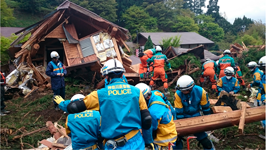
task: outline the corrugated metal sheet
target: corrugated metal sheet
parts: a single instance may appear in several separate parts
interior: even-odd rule
[[[87,38],[80,41],[81,50],[84,58],[85,57],[95,54],[94,53],[94,52],[90,38],[90,37]]]
[[[147,33],[141,32],[143,33],[138,33],[140,34],[147,39],[149,35],[152,41],[155,45],[160,45],[160,41],[161,43],[163,39],[164,39],[176,36],[181,36],[180,40],[180,44],[182,45],[187,44],[213,44],[214,42],[204,37],[197,33],[193,32],[157,32]],[[135,39],[134,41],[136,41]]]

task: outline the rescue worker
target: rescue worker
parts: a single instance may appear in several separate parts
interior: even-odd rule
[[[245,87],[245,83],[243,79],[242,78],[242,73],[240,68],[238,64],[239,63],[235,63],[235,68],[234,69],[236,72],[236,77],[238,80],[240,84],[244,89]]]
[[[140,52],[139,55],[141,63],[139,65],[139,72],[140,78],[146,78],[148,77],[146,73],[148,72],[148,68],[147,61],[149,58],[153,58],[152,57],[156,52],[157,51],[153,48],[151,49],[145,50],[144,52]],[[151,72],[152,71],[152,67],[151,66],[149,72]]]
[[[135,86],[141,90],[148,106],[148,108],[152,118],[152,125],[150,129],[148,130],[142,130],[143,135],[146,146],[150,149],[163,150],[168,150],[172,149],[172,145],[171,143],[175,142],[177,138],[177,134],[175,124],[173,121],[174,119],[171,113],[171,111],[169,107],[165,102],[160,96],[156,95],[152,92],[150,87],[144,83],[140,83]],[[168,148],[171,147],[170,149]]]
[[[171,110],[171,112],[173,116],[173,118],[176,118],[176,115],[175,110],[171,104],[168,100],[166,96],[161,92],[158,90],[153,90],[152,93],[153,94],[161,97],[170,108]]]
[[[234,69],[231,67],[226,67],[228,68],[224,69],[224,72],[226,76],[223,77],[218,80],[217,87],[219,94],[219,96],[221,92],[224,91],[230,94],[231,95],[235,94],[239,92],[240,88],[238,80],[234,77],[233,78],[234,73]]]
[[[190,118],[194,117],[201,116],[200,110],[201,111],[202,111],[204,115],[208,115],[212,113],[209,107],[210,105],[208,95],[207,93],[202,87],[195,85],[194,80],[188,75],[182,75],[178,80],[176,86],[176,90],[177,88],[175,95],[174,105],[176,112],[176,119]],[[208,137],[207,133],[203,132],[199,132],[194,134],[199,142],[203,147],[205,149],[214,149],[214,147],[212,143],[208,138]],[[175,145],[176,145],[174,149],[181,149],[183,148],[183,144],[181,138],[178,138]]]
[[[154,67],[153,74],[150,83],[151,88],[154,84],[154,80],[155,80],[159,77],[161,78],[162,82],[164,82],[163,86],[164,86],[165,95],[166,94],[171,94],[168,91],[168,85],[167,80],[168,82],[167,76],[164,69],[164,64],[165,62],[167,66],[170,70],[172,73],[171,65],[167,59],[167,57],[163,54],[162,53],[162,48],[160,46],[156,46],[156,54],[151,58],[147,59],[148,65],[152,63],[153,63],[153,69]]]
[[[253,76],[253,83],[251,83],[248,85],[248,89],[250,89],[250,88],[255,86],[259,87],[259,85],[260,85],[263,74],[263,73],[258,67],[257,63],[254,61],[252,61],[248,63],[247,66],[251,72]],[[259,88],[258,91],[256,98],[257,98],[257,105],[258,107],[261,100],[261,88]]]
[[[231,51],[227,49],[227,51],[226,49],[223,53],[224,56],[223,57],[219,59],[218,66],[218,71],[217,71],[219,74],[219,78],[223,77],[225,76],[224,69],[231,66],[231,67],[235,67],[235,63],[233,58],[231,56],[230,58]]]
[[[65,98],[65,84],[64,77],[67,73],[67,72],[61,61],[59,61],[59,55],[56,51],[52,51],[50,55],[52,59],[53,60],[49,62],[46,69],[46,74],[51,77],[51,84],[54,95],[59,95],[64,98]],[[59,110],[58,103],[57,105],[54,101],[54,106],[56,110]]]
[[[106,87],[96,91],[94,91],[88,95],[82,100],[70,102],[66,110],[70,113],[76,113],[84,111],[87,109],[90,110],[99,110],[102,118],[101,123],[101,135],[104,139],[104,146],[106,150],[117,149],[117,150],[124,149],[145,149],[145,144],[140,132],[139,129],[149,129],[151,126],[151,117],[146,104],[145,100],[141,91],[137,88],[128,84],[123,82],[122,76],[125,70],[121,62],[115,59],[111,59],[106,62],[101,70],[103,76],[107,75],[107,79],[109,83]],[[54,99],[58,104],[62,101],[64,101],[63,97],[57,96]]]
[[[99,112],[94,110],[86,110],[84,111],[79,113],[71,114],[68,115],[65,126],[66,132],[71,138],[72,142],[72,147],[74,150],[79,149],[85,149],[98,150],[97,142],[100,135],[100,122],[101,117]],[[67,112],[67,105],[72,101],[77,101],[82,100],[86,97],[85,96],[81,94],[76,94],[70,99],[72,100],[63,101],[59,104],[59,108]]]
[[[266,56],[263,56],[259,61],[258,63],[259,67],[259,69],[263,71],[262,79],[259,86],[260,88],[261,100],[260,98],[261,102],[262,103],[258,103],[264,105],[265,105],[266,101],[266,94],[265,96],[266,90],[266,85],[265,87],[266,83],[265,71],[266,63]],[[265,124],[266,121],[264,120],[262,121],[261,122],[263,127],[265,130],[265,126],[266,122]]]
[[[128,83],[127,79],[126,79],[125,75],[122,76],[123,82]],[[107,77],[105,77],[105,85],[106,87],[109,83]]]
[[[1,94],[0,92],[1,96],[1,100],[0,98],[1,103],[1,107],[0,116],[4,116],[9,113],[11,112],[6,110],[5,109],[6,106],[4,102],[5,100],[4,96],[5,92],[5,88],[4,88],[6,84],[5,74],[1,72],[0,71],[1,77]]]
[[[208,58],[207,58],[205,62],[203,63],[202,68],[203,71],[202,74],[200,78],[200,82],[203,83],[204,81],[204,77],[209,77],[210,80],[212,84],[212,87],[211,87],[213,91],[216,91],[217,88],[216,83],[217,78],[215,72],[217,67],[216,62]]]

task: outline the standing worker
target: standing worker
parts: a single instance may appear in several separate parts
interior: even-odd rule
[[[151,88],[154,84],[154,80],[156,80],[159,76],[161,79],[163,83],[164,81],[163,87],[164,85],[165,94],[169,94],[168,89],[168,85],[167,80],[168,82],[167,76],[164,69],[164,64],[165,62],[167,66],[170,70],[172,73],[171,65],[167,59],[167,57],[163,54],[162,53],[162,48],[160,46],[156,46],[156,54],[151,58],[147,60],[148,64],[148,65],[152,63],[153,63],[154,70],[153,70],[154,72],[150,82],[150,84]]]
[[[194,117],[201,116],[200,110],[201,111],[202,111],[204,115],[208,115],[212,113],[209,107],[210,105],[207,92],[201,87],[196,85],[195,85],[194,81],[191,77],[187,75],[182,75],[178,80],[176,86],[177,92],[176,90],[174,103],[176,112],[176,119],[190,118]],[[204,132],[200,132],[194,134],[199,142],[203,147],[205,149],[214,149],[212,142],[208,139],[208,135]],[[183,147],[182,139],[181,141],[179,137],[176,143],[176,148],[180,149],[184,148]]]
[[[67,72],[61,61],[59,61],[59,55],[56,51],[52,51],[50,55],[51,55],[52,61],[49,62],[47,66],[46,73],[47,75],[51,77],[51,83],[52,89],[54,93],[54,95],[59,95],[63,98],[65,98],[65,84],[64,77],[67,73]],[[59,110],[58,103],[57,105],[54,101],[54,106],[56,110]]]
[[[223,77],[225,76],[224,69],[228,67],[235,67],[235,63],[233,58],[231,56],[230,58],[231,52],[231,51],[227,49],[227,51],[226,49],[223,53],[224,56],[223,57],[219,59],[218,66],[218,71],[217,71],[219,74],[219,78]]]
[[[139,65],[139,72],[140,78],[148,78],[148,75],[146,73],[148,72],[148,68],[147,61],[149,58],[153,58],[152,57],[156,52],[157,51],[153,48],[151,49],[146,50],[143,52],[139,53],[139,55],[141,63]],[[153,71],[152,70],[152,67],[151,66],[149,72]]]
[[[85,149],[98,150],[98,138],[100,137],[100,121],[101,117],[99,112],[94,110],[86,110],[84,111],[79,113],[73,114],[69,114],[67,117],[65,126],[66,132],[71,138],[72,140],[72,147],[74,150],[77,149]],[[77,94],[70,98],[72,99],[67,101],[63,101],[59,103],[59,108],[67,112],[67,105],[72,101],[77,101],[82,100],[86,97],[85,96],[81,94]],[[99,145],[101,145],[100,141]]]
[[[238,64],[239,63],[235,63],[235,69],[234,69],[236,72],[236,76],[240,84],[244,89],[245,87],[245,83],[242,77],[242,73],[240,68]]]
[[[258,67],[257,63],[254,61],[252,61],[248,63],[247,66],[252,73],[253,77],[253,83],[250,83],[248,86],[249,90],[252,87],[257,86],[258,88],[261,82],[261,78],[262,80],[263,73]],[[261,100],[261,89],[259,88],[258,91],[256,98],[257,96],[257,105],[258,107]],[[265,70],[265,69],[266,68],[262,69]]]
[[[216,62],[208,58],[207,58],[203,65],[202,66],[202,71],[203,69],[202,76],[200,78],[200,82],[203,83],[204,81],[204,77],[209,77],[210,80],[212,84],[212,90],[215,91],[216,91],[217,88],[216,83],[217,78],[215,72],[217,67]]]
[[[261,94],[260,92],[261,97],[260,102],[262,102],[258,104],[265,105],[266,101],[266,94],[265,96],[266,90],[266,85],[265,87],[266,83],[265,71],[266,63],[266,56],[263,56],[259,61],[258,66],[259,64],[259,69],[263,71],[263,74],[262,79],[259,86],[260,88],[260,90]],[[265,126],[266,122],[265,124],[266,121],[264,120],[262,121],[261,122],[263,127],[265,130]]]
[[[1,77],[1,94],[0,92],[1,96],[1,101],[0,99],[1,103],[1,107],[0,116],[4,116],[9,113],[11,112],[6,110],[5,109],[6,105],[4,103],[5,99],[4,96],[5,92],[5,88],[4,88],[6,84],[5,74],[1,72],[0,71]]]
[[[152,117],[152,127],[148,130],[141,130],[143,131],[143,135],[146,146],[150,148],[154,146],[155,147],[151,149],[164,150],[168,149],[171,150],[172,148],[172,143],[174,143],[175,142],[177,138],[177,134],[175,124],[173,121],[174,119],[172,115],[171,110],[167,104],[165,102],[160,96],[156,95],[152,92],[150,87],[144,83],[140,83],[135,86],[141,90],[143,94],[145,99],[148,106],[149,111]],[[171,147],[170,149],[168,148]]]
[[[96,91],[94,91],[88,95],[82,100],[70,102],[66,109],[70,113],[76,113],[81,112],[86,110],[99,110],[102,118],[101,123],[101,136],[105,139],[104,142],[105,150],[118,149],[116,150],[129,149],[145,149],[145,144],[140,132],[139,129],[149,129],[151,126],[151,117],[149,112],[144,98],[142,93],[139,89],[124,82],[123,81],[122,77],[125,70],[121,62],[115,59],[111,59],[106,62],[101,70],[103,76],[107,75],[107,79],[109,83],[106,87]],[[58,103],[65,100],[61,97],[57,96],[53,99]]]

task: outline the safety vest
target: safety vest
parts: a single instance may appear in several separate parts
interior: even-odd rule
[[[6,84],[6,80],[4,74],[3,76],[2,72],[0,72],[1,74],[1,85],[5,85]]]
[[[52,61],[49,62],[52,64],[53,68],[53,72],[56,73],[63,73],[64,69],[63,71],[63,64],[60,62],[59,61],[57,65]]]

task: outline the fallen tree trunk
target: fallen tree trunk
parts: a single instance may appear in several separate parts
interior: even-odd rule
[[[175,120],[176,129],[179,135],[187,135],[199,132],[207,131],[228,127],[238,125],[240,120],[241,114],[241,110],[238,110],[230,112],[215,114],[205,116],[201,116],[192,118],[183,119]],[[265,106],[259,106],[261,107],[257,107],[246,109],[245,123],[249,123],[258,121],[263,120],[265,120]]]

